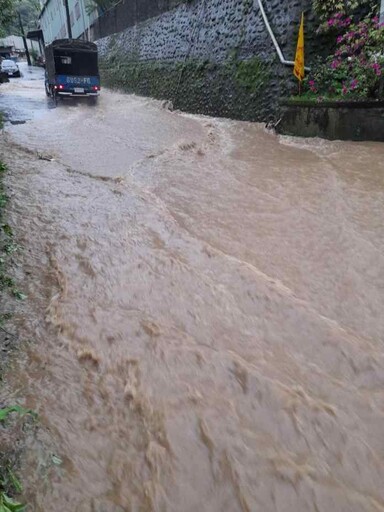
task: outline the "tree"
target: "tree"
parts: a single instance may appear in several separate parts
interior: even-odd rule
[[[14,16],[15,11],[14,10],[14,0],[0,0],[0,35],[3,36],[6,34],[6,29],[7,25],[11,22]]]
[[[377,0],[313,0],[313,6],[315,11],[319,16],[321,21],[326,22],[330,18],[337,13],[341,13],[346,15],[350,15],[362,8],[373,8],[377,7]]]
[[[41,9],[38,0],[20,0],[16,2],[14,0],[14,14],[20,14],[21,21],[23,26],[26,33],[30,30],[37,28],[38,22],[38,17]],[[14,15],[11,19],[6,26],[8,34],[17,35],[22,35],[20,29],[20,24],[18,19],[18,15]],[[0,0],[1,3],[4,0]],[[13,0],[6,0],[11,1]]]

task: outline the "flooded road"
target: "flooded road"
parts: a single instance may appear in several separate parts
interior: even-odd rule
[[[39,414],[43,428],[30,447],[30,463],[23,473],[33,511],[120,512],[273,512],[384,511],[384,223],[384,145],[283,139],[265,132],[262,126],[170,112],[161,102],[104,91],[97,107],[66,102],[53,109],[46,98],[38,70],[0,88],[0,105],[26,124],[7,125],[0,149],[7,156],[11,170],[12,202],[10,216],[23,249],[18,270],[28,296],[17,326],[24,338],[32,340],[27,360],[15,379],[15,386]],[[62,462],[44,479],[40,453],[48,442]]]

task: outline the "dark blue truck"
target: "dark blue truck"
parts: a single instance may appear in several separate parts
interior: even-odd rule
[[[96,101],[100,91],[100,79],[98,65],[98,50],[95,43],[80,40],[66,39],[61,39],[54,41],[45,48],[45,60],[46,64],[45,79],[45,87],[47,95],[56,100],[60,97],[68,96],[71,97],[85,97],[90,99]]]

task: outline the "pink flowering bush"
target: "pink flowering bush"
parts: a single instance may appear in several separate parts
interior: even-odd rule
[[[328,20],[328,25],[336,29],[339,34],[336,41],[336,48],[334,54],[327,58],[325,62],[318,62],[314,67],[307,81],[307,87],[310,95],[332,98],[337,97],[352,99],[384,98],[383,84],[384,74],[384,26],[379,24],[378,18],[366,19],[354,24],[351,18],[342,14],[337,14]]]

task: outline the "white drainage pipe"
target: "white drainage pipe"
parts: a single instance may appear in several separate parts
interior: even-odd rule
[[[258,5],[264,22],[268,32],[272,40],[279,58],[280,62],[284,65],[294,67],[295,63],[294,61],[290,61],[286,60],[278,43],[271,27],[263,5],[262,0],[257,0]],[[307,67],[305,68],[308,72],[311,69]],[[384,5],[384,0],[381,0],[383,5]]]

